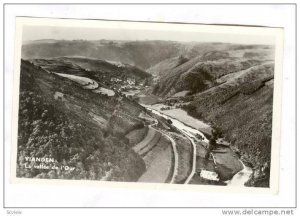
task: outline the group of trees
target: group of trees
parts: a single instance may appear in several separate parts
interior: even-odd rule
[[[17,177],[38,178],[82,179],[104,180],[127,181],[135,181],[143,170],[136,166],[140,159],[126,144],[126,140],[115,137],[111,134],[107,134],[104,138],[104,130],[98,127],[86,118],[82,118],[69,110],[59,102],[50,97],[45,97],[44,93],[45,89],[41,90],[39,85],[36,83],[41,81],[35,79],[35,74],[22,67],[21,72],[19,107],[17,167]],[[51,167],[55,166],[60,169],[39,169],[33,166],[42,163],[25,160],[26,157],[49,158],[53,158],[56,162],[47,163],[43,164]],[[64,170],[60,168],[63,166],[73,167],[75,169]],[[135,170],[140,169],[140,171]]]
[[[222,132],[220,128],[216,126],[212,126],[212,133],[209,139],[209,143],[207,151],[205,157],[205,159],[208,159],[209,158],[212,151],[216,149],[217,149],[217,144],[216,142],[218,139],[223,137]]]

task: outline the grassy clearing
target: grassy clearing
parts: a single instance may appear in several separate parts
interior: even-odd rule
[[[161,136],[161,137],[157,143],[143,158],[145,162],[147,171],[140,177],[139,182],[156,182],[160,183],[163,182],[167,182],[170,175],[170,172],[172,172],[173,164],[172,155],[173,153],[172,148],[170,142],[165,136]]]

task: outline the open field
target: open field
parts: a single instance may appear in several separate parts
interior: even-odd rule
[[[146,166],[146,172],[140,177],[138,181],[141,182],[166,182],[169,178],[171,172],[173,172],[172,167],[173,169],[172,153],[173,155],[172,147],[169,140],[164,136],[162,136],[162,137],[153,149],[146,154],[143,158],[145,162]]]

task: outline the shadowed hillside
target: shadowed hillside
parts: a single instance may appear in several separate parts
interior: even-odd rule
[[[272,116],[274,67],[272,47],[267,47],[251,46],[249,47],[238,47],[229,49],[224,51],[210,51],[189,60],[185,60],[182,64],[178,64],[178,58],[172,58],[165,60],[148,70],[159,76],[156,83],[152,89],[153,94],[164,98],[166,104],[171,104],[182,107],[192,116],[209,122],[219,128],[222,132],[227,140],[230,140],[233,145],[239,149],[238,153],[243,161],[253,166],[258,174],[250,181],[249,185],[256,186],[268,186],[269,169],[264,168],[269,167],[271,154]],[[264,171],[260,172],[263,167]]]
[[[245,73],[237,78],[229,78],[222,84],[194,96],[190,104],[186,108],[189,114],[213,123],[222,129],[223,132],[232,143],[236,145],[250,162],[255,165],[259,163],[262,164],[265,162],[270,161],[271,141],[272,115],[273,89],[273,64],[268,64],[259,66],[246,70]]]
[[[84,89],[78,84],[68,79],[46,71],[28,62],[22,60],[21,67],[19,115],[18,160],[17,177],[51,178],[74,179],[108,180],[121,181],[136,181],[145,169],[145,165],[143,161],[136,153],[132,151],[131,146],[125,136],[128,132],[137,128],[143,128],[143,121],[137,117],[144,109],[138,106],[125,98],[122,98],[117,95],[110,97]],[[64,172],[57,170],[25,169],[25,165],[29,166],[31,162],[25,161],[25,157],[39,157],[55,158],[57,167],[68,165],[67,166],[76,168],[72,171]]]

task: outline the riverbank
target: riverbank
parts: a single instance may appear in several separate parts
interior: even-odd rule
[[[207,138],[199,131],[192,127],[182,122],[178,119],[164,113],[171,110],[160,110],[161,106],[153,105],[143,105],[155,114],[160,116],[171,121],[173,126],[177,128],[179,132],[180,132],[189,139],[192,144],[195,145],[196,150],[193,154],[192,158],[196,158],[193,161],[192,167],[194,167],[191,171],[190,176],[192,177],[185,183],[206,184],[226,184],[225,182],[232,179],[232,183],[230,185],[244,185],[247,180],[249,180],[252,170],[244,165],[239,158],[231,148],[227,146],[220,146],[211,153],[213,157],[213,161],[209,163],[208,159],[204,159],[207,152],[207,147],[209,142]],[[214,182],[209,179],[205,180],[199,180],[199,174],[201,170],[215,172],[219,175],[220,182]]]
[[[218,149],[213,151],[212,153],[215,165],[216,166],[215,171],[218,173],[219,177],[222,181],[226,181],[232,179],[234,175],[241,171],[244,167],[243,165],[237,156],[232,150],[230,147],[219,147]]]
[[[189,126],[190,126],[206,134],[211,135],[211,126],[208,124],[187,114],[188,113],[184,110],[179,108],[170,108],[170,107],[163,104],[162,104],[156,103],[158,104],[148,105],[146,106],[149,107],[169,116],[178,120]]]

